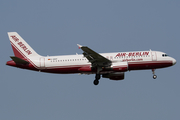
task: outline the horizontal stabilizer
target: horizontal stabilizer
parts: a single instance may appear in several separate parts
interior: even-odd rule
[[[20,64],[29,64],[29,62],[22,59],[14,56],[10,56],[10,57],[15,63]]]

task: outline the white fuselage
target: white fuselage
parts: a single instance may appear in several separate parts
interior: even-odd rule
[[[173,58],[168,56],[162,56],[167,54],[157,51],[137,51],[135,52],[126,52],[106,53],[101,53],[99,54],[107,58],[112,61],[112,66],[117,66],[122,64],[123,63],[127,63],[128,65],[128,70],[148,69],[156,69],[156,67],[157,65],[157,68],[166,67],[170,66],[170,64],[172,65],[177,61]],[[91,66],[91,63],[81,54],[79,55],[67,55],[57,56],[35,57],[29,58],[34,67],[38,69],[43,71],[43,70],[48,72],[48,70],[55,69],[59,71],[55,72],[56,73],[78,73],[78,69],[82,67],[89,66]],[[136,65],[143,66],[139,68],[137,67],[136,66]],[[87,71],[79,71],[79,73],[82,73]],[[161,64],[160,66],[156,64]],[[162,64],[166,63],[165,64],[165,65]],[[135,65],[135,67],[132,66]]]

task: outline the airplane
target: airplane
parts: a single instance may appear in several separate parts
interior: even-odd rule
[[[7,61],[6,65],[7,65],[19,68],[37,71],[50,73],[65,74],[77,73],[84,74],[95,74],[95,76],[94,85],[98,85],[101,77],[105,78],[109,78],[111,80],[123,80],[125,75],[124,74],[125,72],[133,70],[145,70],[149,69],[152,70],[154,80],[158,77],[155,74],[155,69],[169,67],[176,64],[176,60],[165,53],[164,52],[156,51],[148,50],[150,51],[142,51],[124,52],[102,53],[98,53],[94,51],[88,47],[77,44],[79,48],[83,51],[83,53],[79,55],[78,54],[74,55],[49,56],[42,56],[35,52],[25,41],[17,32],[8,32],[9,39],[15,56],[11,56],[9,57],[13,60]]]

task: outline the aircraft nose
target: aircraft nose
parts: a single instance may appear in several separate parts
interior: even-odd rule
[[[173,58],[172,62],[174,66],[176,64],[176,60]]]

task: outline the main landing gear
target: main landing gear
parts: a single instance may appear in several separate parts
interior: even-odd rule
[[[99,80],[101,77],[101,75],[100,74],[96,74],[95,79],[93,83],[95,84],[93,85],[98,85],[99,84]]]
[[[152,69],[153,75],[153,79],[156,79],[157,77],[157,75],[155,75],[155,69]]]
[[[95,79],[93,83],[95,84],[93,85],[98,85],[99,84],[99,80],[101,77],[100,71],[102,70],[102,67],[97,67],[97,72],[95,76]]]

